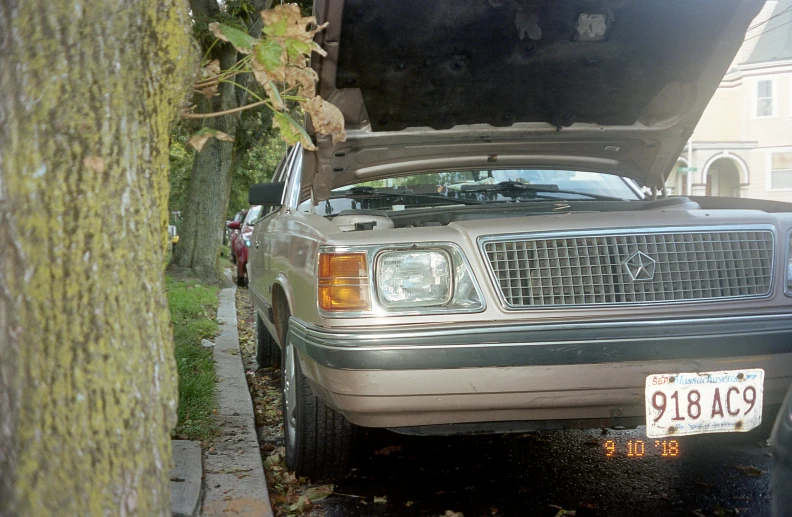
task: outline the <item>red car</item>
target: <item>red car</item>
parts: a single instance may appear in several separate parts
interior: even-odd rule
[[[247,286],[247,273],[246,269],[248,258],[248,249],[250,245],[250,240],[254,225],[262,211],[262,205],[253,205],[249,210],[243,222],[233,221],[227,223],[227,227],[231,230],[240,230],[233,232],[230,242],[231,254],[231,261],[236,264],[235,275],[235,280],[238,285],[243,287]]]

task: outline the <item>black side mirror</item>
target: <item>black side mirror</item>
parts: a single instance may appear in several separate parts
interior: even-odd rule
[[[265,183],[252,185],[249,189],[249,198],[248,200],[251,205],[278,206],[282,205],[282,199],[285,186],[285,182],[275,182],[271,183]]]

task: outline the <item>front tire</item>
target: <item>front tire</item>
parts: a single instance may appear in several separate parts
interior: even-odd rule
[[[280,348],[264,325],[262,319],[256,310],[255,330],[256,340],[256,361],[260,368],[275,367],[281,367],[281,353]]]
[[[351,459],[357,428],[339,413],[329,407],[313,393],[302,371],[296,352],[287,339],[284,345],[282,368],[284,434],[286,445],[286,466],[300,476],[305,476],[316,482],[334,481],[345,476]]]

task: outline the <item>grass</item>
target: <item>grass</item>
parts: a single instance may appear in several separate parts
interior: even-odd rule
[[[212,356],[212,350],[201,346],[201,339],[212,339],[218,333],[218,323],[214,320],[218,301],[216,288],[203,285],[195,279],[178,280],[166,275],[166,287],[174,334],[175,350],[179,379],[178,423],[172,433],[174,437],[196,440],[205,440],[215,435],[216,427],[213,417],[216,402],[214,390],[216,381]]]

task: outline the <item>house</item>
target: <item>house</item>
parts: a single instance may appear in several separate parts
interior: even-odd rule
[[[668,195],[705,195],[758,198],[792,202],[792,0],[779,0],[767,2],[748,30],[743,44],[731,67],[724,77],[666,183]]]

